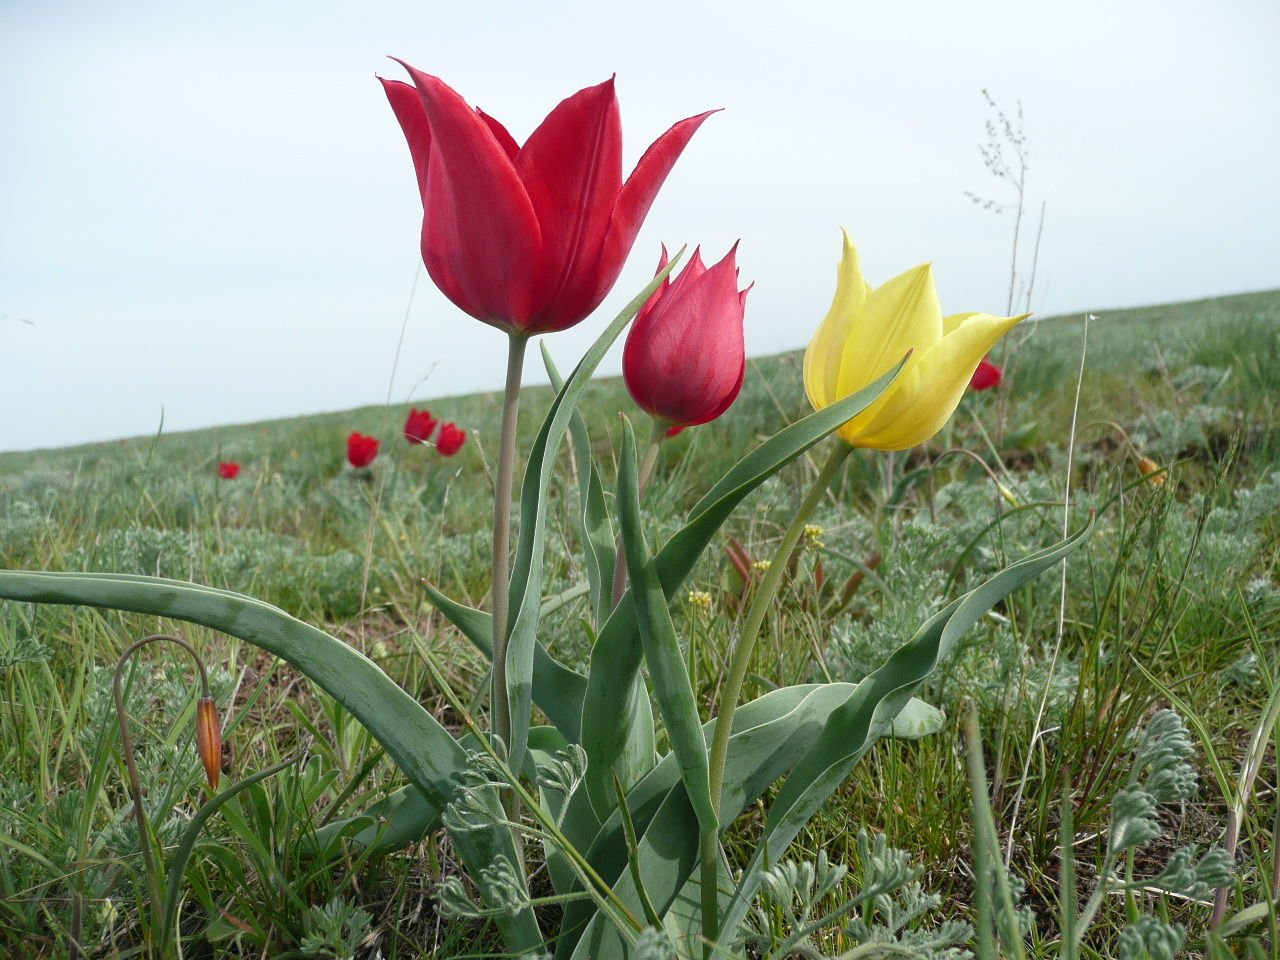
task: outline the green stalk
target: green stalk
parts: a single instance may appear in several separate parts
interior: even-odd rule
[[[493,676],[492,695],[493,731],[510,750],[511,730],[510,704],[507,692],[507,670],[506,661],[508,629],[510,573],[510,528],[520,386],[527,338],[523,334],[511,333],[504,393],[500,440],[495,481],[492,564],[492,620]]]
[[[787,568],[787,563],[803,533],[805,525],[853,448],[838,440],[829,457],[796,513],[753,596],[742,632],[733,645],[728,674],[720,693],[719,708],[709,758],[709,774],[712,805],[719,817],[725,767],[733,719],[761,625],[778,592]],[[718,830],[702,831],[700,843],[701,859],[701,890],[703,931],[707,944],[703,956],[708,956],[718,934],[718,882],[719,860]]]
[[[671,424],[653,418],[649,440],[639,467],[638,478],[638,490],[642,499],[652,473],[661,445]],[[625,592],[628,567],[620,533],[617,543],[611,602],[613,607],[617,606]]]

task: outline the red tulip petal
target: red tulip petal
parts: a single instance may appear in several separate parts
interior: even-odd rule
[[[658,287],[642,307],[634,319],[633,325],[641,323],[644,318],[653,311],[671,286],[670,274],[661,281]],[[659,262],[655,272],[655,276],[661,273],[669,263],[669,254],[664,242],[661,246],[661,252]]]
[[[425,201],[427,174],[431,152],[431,131],[421,99],[413,86],[404,82],[389,80],[379,77],[381,84],[405,136],[414,163],[420,194]]]
[[[590,299],[598,286],[597,265],[614,206],[622,185],[622,133],[613,79],[575,93],[558,104],[527,140],[513,163],[537,214],[543,240],[535,301],[537,330],[557,329],[579,321],[589,312],[582,309],[583,302]]]
[[[507,155],[509,159],[514,160],[520,150],[519,144],[500,122],[477,107],[476,112],[489,128]]]
[[[705,120],[718,110],[713,110],[678,122],[658,138],[645,152],[618,194],[600,257],[599,276],[600,280],[591,309],[603,299],[616,280],[658,191],[691,138]]]
[[[426,169],[422,247],[424,261],[434,282],[455,304],[476,318],[502,327],[521,326],[530,316],[533,286],[542,240],[536,214],[508,156],[489,127],[454,90],[440,80],[402,62],[417,89],[431,131],[430,160]]]

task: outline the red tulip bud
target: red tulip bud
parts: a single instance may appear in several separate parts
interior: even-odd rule
[[[736,244],[720,262],[706,269],[697,250],[674,283],[666,279],[637,315],[626,341],[623,360],[624,379],[631,396],[644,411],[675,429],[703,424],[723,414],[735,400],[743,384],[745,361],[743,322],[746,296],[750,288],[737,290]],[[667,264],[667,254],[664,246],[659,271]]]
[[[347,459],[354,468],[365,468],[378,456],[380,442],[376,437],[366,436],[354,431],[347,438]]]
[[[984,358],[980,362],[971,377],[970,388],[975,391],[984,391],[999,386],[1003,378],[1003,372],[1001,367]]]
[[[226,480],[235,479],[239,474],[242,466],[236,462],[219,462],[217,470],[220,478]]]
[[[431,437],[438,423],[437,419],[432,417],[429,411],[425,410],[419,411],[414,407],[407,416],[403,431],[405,439],[410,444],[419,444],[426,443]]]
[[[459,451],[465,442],[467,435],[465,431],[457,427],[455,423],[449,422],[442,425],[436,444],[437,449],[442,456],[451,457]]]
[[[196,740],[198,752],[210,787],[216,790],[218,785],[221,766],[222,740],[220,720],[215,703],[211,698],[201,698],[197,703],[196,726]]]

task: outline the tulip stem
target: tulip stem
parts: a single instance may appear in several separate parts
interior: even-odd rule
[[[507,668],[506,661],[508,630],[510,573],[510,530],[520,388],[527,337],[513,332],[509,337],[509,351],[503,402],[500,441],[495,479],[492,564],[492,636],[493,666],[492,695],[493,731],[510,750],[512,722],[507,687]]]
[[[719,706],[709,758],[710,798],[722,828],[725,824],[720,812],[726,760],[734,715],[763,620],[772,606],[783,580],[791,556],[804,532],[805,525],[853,448],[844,442],[837,443],[796,513],[753,595],[744,626],[732,648],[728,674],[719,694]],[[704,955],[709,957],[718,935],[719,844],[717,831],[704,831],[701,837],[701,887],[703,932],[706,944]]]
[[[642,498],[649,481],[662,443],[671,425],[654,417],[648,444],[639,467],[638,478],[638,492]],[[628,567],[620,533],[616,543],[614,576],[611,600],[611,606],[616,607],[620,601],[626,586]]]

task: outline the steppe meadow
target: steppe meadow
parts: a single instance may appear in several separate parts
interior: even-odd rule
[[[887,270],[875,229],[798,210],[788,228],[825,238],[820,309],[778,315],[776,258],[752,258],[754,237],[672,244],[641,230],[676,183],[709,131],[734,117],[649,104],[646,134],[628,119],[645,90],[613,78],[584,87],[542,70],[527,79],[548,109],[505,125],[417,51],[362,80],[363,107],[395,135],[364,149],[394,155],[413,229],[400,246],[438,302],[430,349],[394,344],[396,363],[475,379],[471,391],[387,390],[385,402],[332,412],[33,447],[5,439],[0,457],[0,956],[76,958],[454,958],[858,960],[1280,958],[1280,655],[1280,289],[1036,316],[1056,219],[1028,188],[1031,148],[1021,105],[984,93],[985,136],[974,137],[991,189],[964,200],[975,223],[998,213],[1009,257],[982,298],[951,293],[927,217],[912,223],[914,254]],[[751,349],[757,309],[802,349]],[[158,327],[145,348],[158,369],[188,350]],[[0,324],[0,350],[13,371],[25,366],[21,326]],[[277,351],[273,378],[309,382],[305,360]],[[27,396],[2,411],[12,425],[47,399]],[[842,153],[833,198],[860,161]]]

